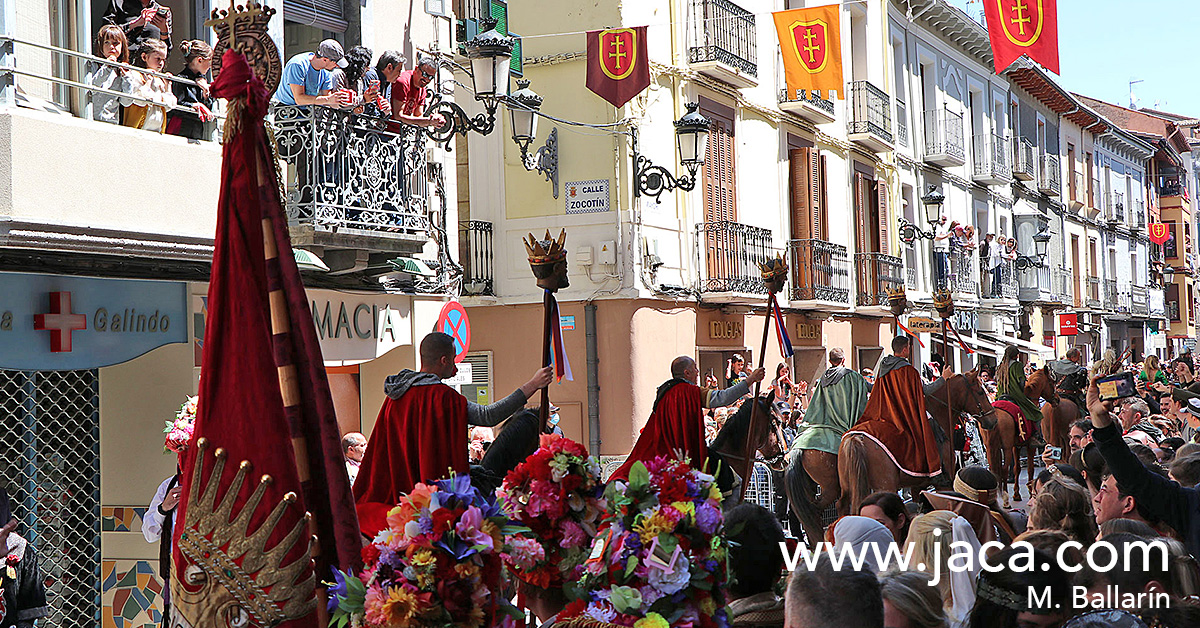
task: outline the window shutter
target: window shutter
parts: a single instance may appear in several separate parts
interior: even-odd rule
[[[345,20],[342,0],[283,0],[284,19],[295,23],[314,26],[326,31],[345,32],[349,23]]]
[[[853,172],[854,200],[854,209],[856,224],[855,236],[856,240],[856,252],[861,253],[870,252],[870,244],[869,230],[875,227],[869,224],[868,216],[869,212],[868,206],[867,181],[866,177],[858,172]]]
[[[886,254],[890,253],[889,242],[888,208],[887,185],[885,180],[879,180],[875,182],[877,202],[879,239],[879,252]]]
[[[814,237],[813,225],[814,197],[812,184],[809,174],[814,161],[811,148],[802,148],[789,150],[789,161],[791,180],[791,238],[796,239],[810,239]]]
[[[816,204],[815,213],[817,217],[819,228],[818,233],[821,240],[828,241],[828,216],[827,187],[827,163],[825,155],[819,155],[816,178],[817,184]]]

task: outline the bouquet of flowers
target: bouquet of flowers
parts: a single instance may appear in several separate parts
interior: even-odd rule
[[[517,532],[494,501],[480,494],[471,484],[468,476],[457,475],[430,485],[420,483],[387,515],[388,528],[380,532],[363,550],[364,570],[357,576],[335,570],[335,583],[329,583],[331,625],[379,628],[437,627],[474,628],[497,626],[515,626],[515,618],[523,616],[499,593],[503,587],[503,565],[501,559],[504,535]]]
[[[166,421],[166,426],[163,432],[167,434],[165,443],[164,452],[170,451],[178,454],[184,451],[193,434],[198,402],[198,396],[189,396],[178,411],[174,420]]]
[[[563,586],[569,589],[576,586],[597,531],[604,508],[599,463],[595,458],[589,459],[585,448],[580,444],[558,435],[541,435],[540,449],[507,474],[498,494],[504,510],[513,520],[530,531],[505,538],[509,549],[503,557],[511,572],[525,582],[545,589]],[[566,591],[568,597],[579,597],[580,591]]]
[[[611,625],[641,628],[726,628],[729,624],[725,609],[725,594],[727,545],[723,537],[720,494],[713,477],[699,472],[683,461],[659,458],[647,464],[634,463],[627,482],[611,482],[606,489],[609,512],[605,522],[609,526],[600,533],[585,564],[582,586],[589,592],[585,599],[571,603],[558,617],[568,625]]]

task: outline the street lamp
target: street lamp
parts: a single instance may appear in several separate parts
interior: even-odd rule
[[[662,167],[655,165],[646,157],[639,154],[637,127],[631,128],[632,146],[634,157],[634,197],[645,195],[655,197],[656,202],[661,202],[660,195],[664,192],[676,189],[690,191],[695,188],[697,171],[704,162],[706,154],[709,130],[711,122],[698,113],[698,103],[686,103],[687,113],[674,123],[676,131],[676,145],[680,163],[688,170],[688,174],[677,178],[669,171]]]
[[[1042,268],[1045,264],[1045,259],[1048,253],[1048,245],[1051,239],[1050,233],[1045,229],[1033,236],[1034,246],[1034,255],[1028,256],[1019,255],[1015,261],[1017,269],[1022,270],[1033,268]]]
[[[900,223],[899,234],[901,241],[910,245],[918,239],[934,240],[936,234],[932,226],[941,219],[941,209],[946,197],[933,185],[930,185],[927,193],[920,199],[924,208],[926,222],[930,225],[930,231],[925,231],[915,224],[909,222],[902,215],[899,219]]]
[[[471,71],[452,63],[472,77],[475,100],[483,104],[485,111],[473,117],[468,116],[464,110],[454,102],[443,100],[437,103],[428,114],[441,113],[446,120],[446,124],[440,127],[425,129],[426,133],[438,143],[443,143],[449,148],[451,139],[456,132],[465,136],[470,130],[488,136],[494,129],[497,108],[507,99],[509,76],[514,40],[495,30],[497,20],[489,19],[480,22],[484,31],[462,45],[471,63]]]
[[[517,83],[519,89],[508,98],[512,137],[521,150],[521,161],[527,171],[536,171],[544,175],[547,181],[552,182],[553,197],[558,198],[557,128],[552,129],[545,145],[539,147],[535,153],[529,154],[528,146],[536,139],[538,114],[543,98],[531,89],[529,80],[519,79]]]

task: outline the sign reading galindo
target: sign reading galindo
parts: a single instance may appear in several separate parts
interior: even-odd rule
[[[105,279],[55,275],[0,273],[0,368],[23,370],[70,370],[98,368],[126,362],[163,345],[187,342],[187,285],[182,282]]]

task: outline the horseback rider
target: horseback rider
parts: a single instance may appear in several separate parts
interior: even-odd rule
[[[382,406],[360,467],[354,490],[360,528],[368,537],[387,527],[386,516],[400,495],[411,492],[416,483],[445,477],[449,469],[463,475],[469,472],[468,425],[491,427],[508,418],[523,407],[536,391],[550,383],[554,374],[551,367],[544,367],[536,371],[531,379],[507,397],[488,406],[475,404],[441,381],[457,374],[455,340],[447,334],[435,332],[426,335],[420,345],[421,371],[405,369],[385,379],[386,399]]]
[[[1084,395],[1088,379],[1087,370],[1083,363],[1082,353],[1078,347],[1071,347],[1067,352],[1065,358],[1048,362],[1049,371],[1052,378],[1056,383],[1056,388],[1060,397],[1065,397],[1073,401],[1081,413],[1086,406]]]
[[[921,377],[910,361],[912,352],[912,339],[906,336],[897,336],[892,341],[893,355],[882,359],[877,377],[860,420],[847,434],[862,433],[885,449],[901,471],[909,475],[920,477],[932,477],[942,472],[943,466],[938,443],[927,415]]]
[[[1009,346],[1005,350],[1001,364],[997,369],[996,379],[997,383],[997,395],[999,401],[1008,401],[1016,405],[1027,420],[1038,423],[1042,420],[1042,414],[1038,405],[1038,400],[1028,398],[1024,391],[1026,380],[1024,363],[1025,357],[1016,346]]]
[[[671,379],[659,386],[651,414],[626,462],[611,477],[624,480],[636,461],[648,462],[659,456],[677,458],[676,452],[681,452],[694,468],[704,471],[708,453],[704,433],[703,410],[709,408],[716,408],[730,405],[748,394],[752,385],[765,379],[765,370],[760,367],[729,388],[722,390],[698,386],[699,369],[695,360],[688,356],[679,356],[671,362]]]
[[[845,357],[842,348],[831,348],[828,354],[829,367],[816,384],[804,421],[797,426],[797,436],[793,441],[788,455],[790,460],[806,449],[815,449],[836,455],[842,435],[853,426],[862,414],[867,404],[869,389],[867,382],[860,374],[844,366]]]

